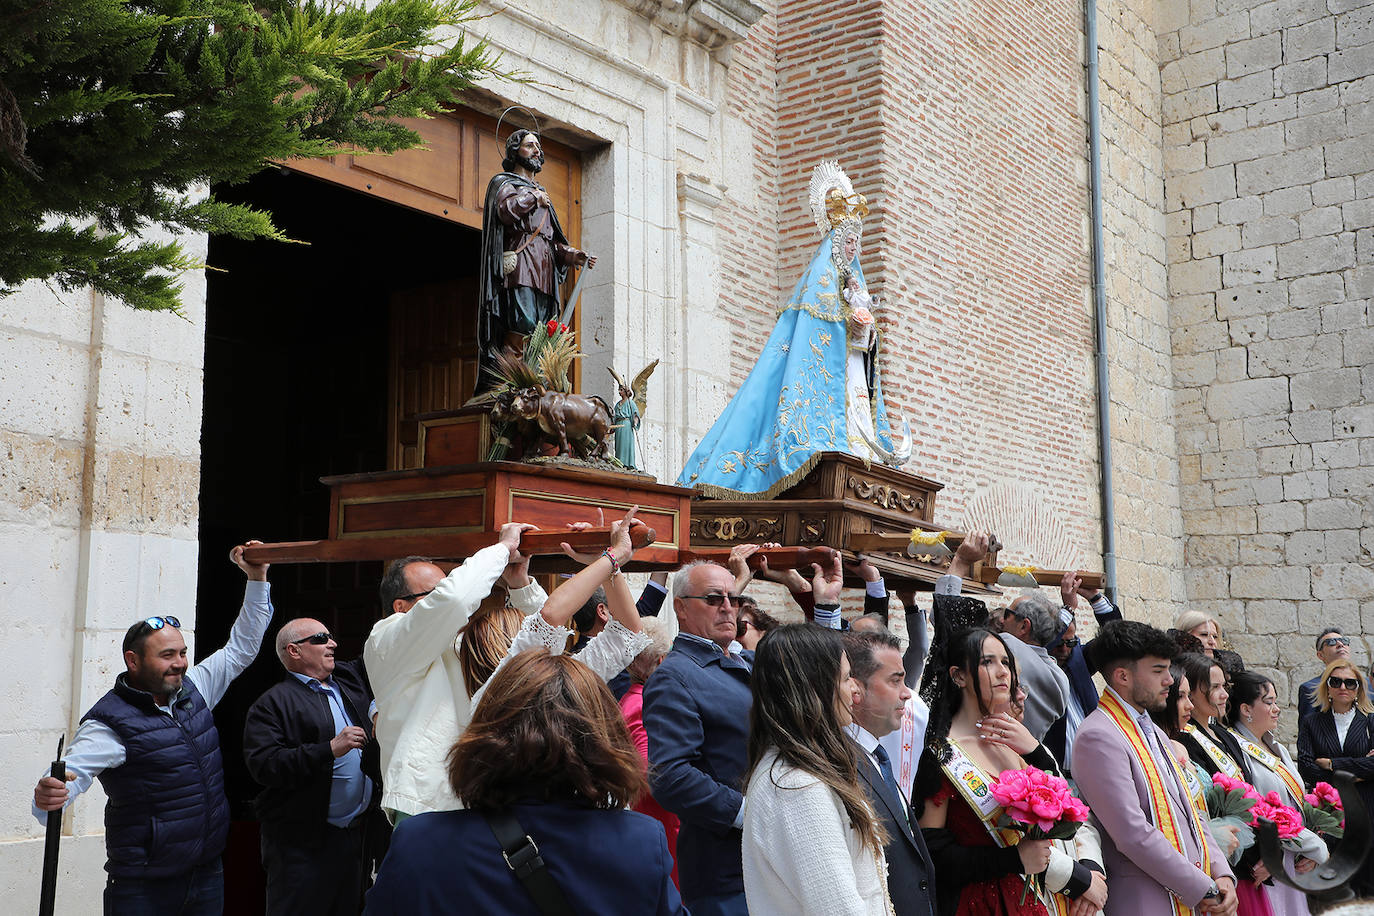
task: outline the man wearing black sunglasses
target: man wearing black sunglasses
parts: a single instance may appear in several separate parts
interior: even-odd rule
[[[271,916],[329,916],[334,913],[355,916],[361,903],[366,832],[380,797],[380,773],[369,711],[373,696],[359,661],[335,662],[336,643],[326,626],[318,620],[300,617],[284,624],[276,637],[276,653],[288,675],[262,695],[248,711],[244,735],[244,755],[250,774],[263,787],[255,803],[262,826],[262,857],[267,876],[267,913]]]
[[[1351,639],[1343,633],[1340,627],[1332,625],[1325,628],[1316,638],[1314,649],[1323,671],[1331,662],[1341,659],[1349,660],[1351,653]],[[1320,679],[1320,674],[1301,684],[1299,688],[1298,707],[1300,721],[1317,712],[1316,692]]]
[[[217,916],[223,910],[223,876],[220,857],[227,840],[229,817],[219,740],[212,711],[232,682],[254,660],[273,614],[265,564],[252,564],[243,558],[244,548],[261,542],[251,541],[230,551],[230,560],[247,574],[244,603],[225,646],[190,669],[180,619],[169,615],[147,617],[131,626],[122,641],[126,671],[118,676],[113,688],[85,714],[65,754],[67,783],[45,775],[34,791],[34,815],[45,822],[46,812],[61,809],[99,778],[108,798],[105,815],[108,877],[104,893],[104,913],[156,913],[171,916]]]

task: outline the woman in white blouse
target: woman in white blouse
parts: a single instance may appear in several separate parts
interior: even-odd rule
[[[758,645],[751,681],[753,704],[750,717],[749,778],[745,796],[742,854],[746,899],[751,916],[823,914],[827,916],[886,916],[893,913],[886,886],[885,837],[882,824],[869,805],[857,772],[856,747],[842,730],[852,719],[854,685],[839,633],[809,624],[783,626],[767,634]]]
[[[1320,781],[1330,782],[1332,771],[1348,771],[1357,778],[1357,790],[1367,809],[1374,812],[1374,735],[1371,730],[1374,707],[1369,698],[1365,676],[1346,659],[1339,658],[1332,661],[1323,672],[1316,690],[1317,713],[1300,718],[1297,748],[1299,769],[1309,789]],[[1374,856],[1369,856],[1351,881],[1352,888],[1360,898],[1374,896]]]

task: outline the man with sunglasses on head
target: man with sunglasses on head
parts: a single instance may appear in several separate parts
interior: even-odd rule
[[[107,796],[105,816],[108,878],[104,894],[105,914],[157,914],[161,916],[215,916],[223,911],[223,877],[221,860],[230,822],[219,740],[211,711],[237,676],[254,660],[273,615],[266,565],[245,561],[243,548],[261,543],[253,540],[230,551],[230,560],[247,574],[244,603],[225,646],[190,669],[180,621],[174,616],[151,616],[129,627],[122,644],[126,671],[118,676],[114,686],[84,715],[65,756],[67,783],[45,775],[35,787],[33,814],[45,823],[47,812],[62,808],[99,778]]]
[[[725,566],[703,561],[686,565],[673,576],[672,595],[680,630],[671,649],[644,687],[643,720],[648,739],[651,788],[654,799],[681,819],[677,857],[682,898],[695,916],[743,916],[747,914],[742,875],[743,779],[747,764],[747,746],[751,705],[751,663],[729,649],[737,633],[738,595],[734,593],[735,577]]]
[[[1349,660],[1351,653],[1351,641],[1338,626],[1327,626],[1315,640],[1315,652],[1323,670],[1332,662],[1338,659]],[[1320,679],[1320,674],[1301,684],[1299,688],[1298,707],[1300,721],[1317,712],[1316,692]]]
[[[380,775],[375,742],[370,742],[372,694],[359,661],[335,662],[336,641],[319,620],[299,617],[284,624],[276,637],[276,653],[288,675],[262,695],[248,711],[244,735],[244,755],[251,776],[263,787],[255,803],[262,824],[261,851],[267,878],[267,913],[271,916],[356,916],[362,899],[365,839],[370,819],[380,797]]]

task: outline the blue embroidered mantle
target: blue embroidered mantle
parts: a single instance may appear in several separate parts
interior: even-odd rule
[[[770,498],[801,480],[815,465],[819,452],[850,451],[850,435],[858,439],[858,432],[846,428],[847,320],[852,312],[840,292],[837,269],[830,255],[836,231],[825,236],[787,304],[780,311],[774,328],[754,368],[687,461],[676,484],[696,488],[709,497],[743,499]],[[876,439],[884,449],[892,450],[890,428],[876,372],[871,401]],[[856,259],[850,266],[862,284],[862,274]]]

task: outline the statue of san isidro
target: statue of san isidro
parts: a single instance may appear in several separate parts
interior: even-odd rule
[[[493,379],[488,369],[494,365],[495,354],[504,348],[519,356],[529,335],[540,324],[559,319],[558,289],[570,267],[592,267],[597,259],[570,245],[547,193],[535,179],[545,161],[538,134],[529,129],[517,129],[506,139],[503,170],[491,179],[485,197],[479,294],[480,306],[479,324],[480,372],[476,390],[479,394],[493,387]]]

